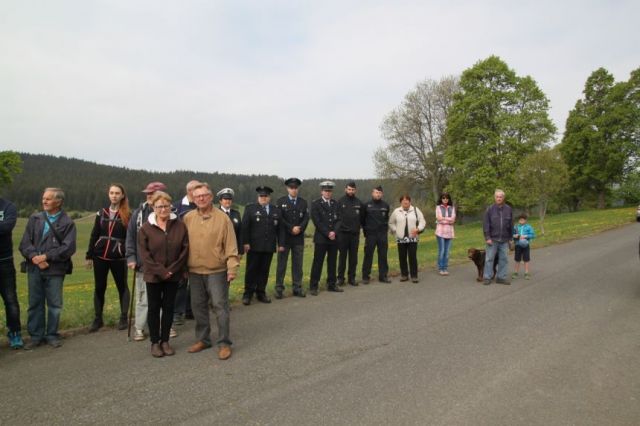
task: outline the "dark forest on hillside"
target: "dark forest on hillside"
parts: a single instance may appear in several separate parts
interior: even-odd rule
[[[92,162],[70,158],[20,153],[23,163],[23,171],[14,177],[14,182],[8,187],[2,189],[2,196],[14,202],[23,217],[40,207],[40,198],[45,187],[61,187],[66,193],[65,209],[69,210],[82,211],[95,211],[107,202],[106,194],[109,183],[115,182],[123,184],[127,190],[131,206],[136,207],[144,198],[141,191],[150,181],[161,181],[167,185],[169,192],[175,200],[184,196],[186,183],[190,180],[195,179],[209,183],[215,192],[225,187],[233,188],[236,194],[235,202],[244,205],[256,200],[255,187],[266,184],[275,190],[272,201],[287,193],[282,180],[291,176],[257,175],[246,175],[211,172],[196,172],[183,170],[166,172],[137,170],[99,164]],[[393,205],[401,184],[396,183],[394,188],[387,182],[371,179],[366,180],[354,179],[358,186],[358,195],[363,201],[369,198],[372,188],[380,183],[385,186],[385,198]],[[327,177],[304,180],[300,190],[300,195],[309,200],[319,197],[319,182],[330,178],[336,183],[335,198],[343,196],[343,189],[349,179],[335,179]]]

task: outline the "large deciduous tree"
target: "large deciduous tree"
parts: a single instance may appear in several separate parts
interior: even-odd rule
[[[446,163],[452,170],[448,189],[457,197],[460,207],[468,211],[479,211],[490,201],[495,188],[504,189],[511,201],[517,203],[513,196],[515,180],[519,164],[529,154],[549,143],[553,139],[556,129],[548,115],[548,99],[530,76],[520,77],[498,57],[492,56],[464,71],[460,80],[461,91],[454,96],[454,102],[448,117]]]
[[[591,193],[596,193],[598,200],[598,208],[604,208],[606,204],[606,195],[613,184],[623,182],[625,176],[637,169],[640,135],[640,70],[635,70],[627,82],[614,83],[614,78],[605,68],[599,68],[590,75],[585,84],[583,99],[579,99],[567,119],[565,132],[560,147],[563,157],[569,168],[571,180],[571,189],[576,203]]]
[[[521,205],[528,207],[537,206],[540,223],[541,234],[544,234],[544,220],[549,202],[553,199],[559,196],[566,187],[568,182],[568,170],[557,148],[552,149],[544,148],[529,155],[520,163],[516,177],[516,189],[515,194]]]
[[[458,89],[458,81],[456,77],[448,76],[437,81],[428,79],[417,84],[415,88],[406,95],[401,105],[386,116],[381,126],[382,135],[387,142],[386,146],[379,148],[373,156],[378,177],[398,179],[419,185],[430,190],[433,202],[437,202],[437,198],[447,183],[450,170],[444,164],[444,154],[447,143],[446,134],[446,126],[447,118],[454,96]]]
[[[21,157],[17,153],[10,151],[2,151],[0,154],[0,187],[2,187],[11,184],[13,180],[13,175],[20,173],[22,170],[22,162]]]

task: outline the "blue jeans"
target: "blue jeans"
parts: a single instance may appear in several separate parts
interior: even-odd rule
[[[438,247],[438,271],[447,271],[448,267],[449,254],[452,242],[452,239],[448,239],[436,236]]]
[[[28,277],[28,296],[29,302],[27,328],[33,342],[39,342],[45,340],[49,341],[59,338],[58,330],[63,304],[63,286],[64,276],[53,276],[43,275],[38,267],[29,264]],[[45,301],[48,309],[48,313],[46,321],[46,333],[45,330]]]
[[[486,256],[484,270],[484,280],[491,280],[493,273],[493,266],[495,257],[497,252],[499,256],[498,263],[498,267],[496,273],[496,279],[506,280],[508,269],[508,242],[499,242],[493,241],[493,245],[486,245]]]
[[[21,332],[20,315],[20,310],[16,290],[16,271],[14,266],[13,259],[2,261],[0,261],[0,294],[4,301],[5,309],[7,320],[7,326],[10,332]]]

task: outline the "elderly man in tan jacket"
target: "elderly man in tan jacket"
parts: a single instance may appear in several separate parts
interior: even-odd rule
[[[211,340],[210,315],[216,316],[218,331],[217,345],[219,359],[228,359],[231,355],[231,341],[229,335],[230,312],[229,305],[229,284],[236,276],[239,265],[238,249],[233,224],[225,213],[213,207],[213,194],[208,184],[202,183],[194,187],[193,196],[197,209],[186,214],[183,219],[188,231],[190,244],[188,262],[191,303],[196,325],[196,342],[187,351],[194,354],[212,346]]]

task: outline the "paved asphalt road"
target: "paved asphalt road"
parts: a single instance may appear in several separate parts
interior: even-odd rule
[[[420,284],[394,282],[349,288],[342,294],[321,293],[319,297],[289,298],[268,305],[236,306],[232,313],[233,357],[227,361],[218,361],[213,350],[192,354],[185,353],[193,338],[193,321],[180,328],[181,335],[172,341],[178,352],[173,358],[151,359],[148,343],[127,343],[125,333],[112,330],[69,338],[61,349],[39,348],[32,352],[11,352],[4,346],[0,352],[0,424],[64,424],[87,423],[114,424],[150,423],[312,425],[324,424],[359,425],[388,424],[447,425],[640,425],[640,263],[638,257],[638,223],[582,240],[533,251],[533,279],[516,281],[510,286],[494,284],[486,287],[475,283],[471,263],[452,268],[450,277],[440,277],[431,271],[422,274]]]

